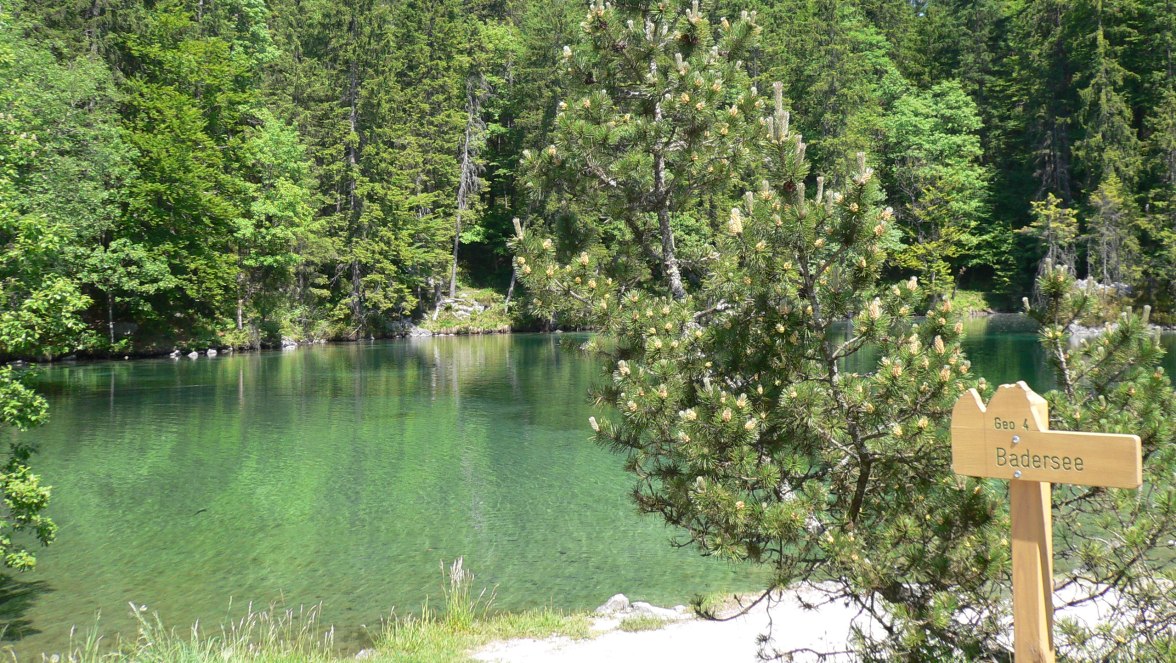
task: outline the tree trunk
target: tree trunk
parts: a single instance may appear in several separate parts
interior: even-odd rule
[[[662,255],[666,276],[671,293],[675,300],[685,299],[686,294],[684,289],[677,259],[673,231],[670,221],[669,204],[669,194],[665,187],[665,164],[664,155],[657,153],[654,160],[654,182],[657,201],[657,212],[662,249]]]
[[[662,248],[662,258],[666,276],[671,293],[675,300],[682,300],[686,296],[681,277],[677,259],[673,231],[670,221],[670,194],[666,187],[665,174],[665,159],[663,147],[655,147],[654,160],[654,200],[656,201],[658,221]],[[660,101],[655,104],[654,113],[655,123],[663,120],[662,107]],[[656,63],[651,61],[650,68],[656,75]]]
[[[512,271],[508,289],[504,303],[504,307],[509,310],[509,308],[515,288],[517,280],[517,270],[512,263]]]
[[[346,186],[347,191],[348,211],[353,240],[362,235],[359,225],[361,213],[361,203],[357,196],[358,138],[350,138],[347,143],[346,150],[348,170]],[[359,86],[358,23],[356,16],[352,15],[349,25],[349,31],[352,42],[355,47],[349,67],[349,82],[347,100],[349,111],[348,120],[351,137],[358,137],[358,90]],[[351,308],[357,336],[366,325],[362,288],[362,270],[353,250],[350,264],[351,278]]]
[[[112,347],[115,342],[115,338],[113,316],[113,297],[112,292],[108,289],[106,293],[107,295],[107,303],[108,325],[109,337]]]
[[[481,88],[480,77],[472,76],[467,82],[467,122],[462,143],[455,217],[455,234],[453,244],[452,263],[449,284],[449,298],[456,298],[458,258],[463,215],[468,208],[469,197],[479,190],[477,155],[477,148],[481,133],[485,127],[480,115]]]
[[[236,279],[237,290],[236,307],[236,329],[239,331],[243,329],[243,314],[245,295],[245,282],[246,278],[241,263],[239,254],[238,265],[238,271]]]

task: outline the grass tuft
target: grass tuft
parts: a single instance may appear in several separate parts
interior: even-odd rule
[[[284,610],[273,605],[261,609],[249,604],[243,616],[208,631],[197,624],[184,631],[166,627],[157,613],[148,613],[146,606],[130,605],[138,627],[134,638],[105,640],[96,625],[82,634],[72,630],[67,652],[41,656],[45,663],[340,663],[354,659],[335,650],[334,629],[321,624],[320,606]],[[493,590],[473,591],[473,578],[460,558],[444,569],[444,610],[439,613],[426,604],[420,615],[389,619],[373,637],[373,648],[364,651],[363,659],[372,663],[450,663],[469,661],[473,649],[493,641],[518,638],[540,638],[562,635],[580,639],[590,637],[588,614],[567,614],[548,608],[517,613],[492,614]]]
[[[627,632],[636,632],[656,630],[660,629],[669,623],[669,620],[651,615],[639,615],[623,619],[619,625],[620,630]]]

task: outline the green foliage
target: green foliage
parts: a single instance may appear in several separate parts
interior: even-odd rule
[[[5,29],[27,41],[4,57],[14,66],[2,124],[36,136],[41,147],[21,178],[19,203],[63,224],[62,258],[92,303],[80,315],[95,330],[88,351],[122,352],[231,333],[247,345],[276,342],[279,329],[298,336],[375,336],[432,309],[460,271],[471,285],[504,287],[517,276],[506,246],[513,216],[548,224],[566,254],[593,249],[613,257],[610,276],[629,284],[663,280],[678,296],[697,288],[725,210],[742,189],[754,187],[744,155],[747,113],[730,92],[751,79],[763,93],[780,80],[780,98],[806,136],[813,168],[840,187],[858,150],[870,154],[899,218],[892,272],[916,272],[932,292],[959,274],[967,287],[1021,294],[1039,271],[1035,249],[1009,232],[1032,222],[1032,205],[1052,194],[1083,218],[1072,261],[1101,275],[1108,231],[1122,247],[1140,246],[1141,269],[1121,274],[1140,299],[1167,308],[1176,298],[1176,259],[1168,254],[1176,198],[1172,164],[1173,14],[1171,0],[1143,3],[1133,0],[947,0],[927,4],[887,0],[748,2],[746,19],[739,3],[593,5],[586,38],[565,59],[561,49],[583,33],[584,5],[551,0],[493,3],[306,0],[71,1],[52,3],[17,1]],[[1111,230],[1099,190],[1113,174],[1128,225]],[[704,174],[728,184],[701,197],[682,183]],[[682,40],[685,75],[662,46]],[[683,119],[692,129],[671,137],[661,128]],[[613,115],[631,120],[603,127],[598,118]],[[585,168],[599,168],[595,182],[579,177]]]
[[[102,137],[102,128],[91,125],[95,118],[73,111],[72,104],[101,94],[83,76],[56,65],[49,54],[29,43],[0,13],[0,77],[7,82],[0,92],[0,153],[0,360],[22,357],[52,358],[72,351],[87,341],[87,329],[80,315],[90,303],[78,283],[70,249],[103,211],[84,208],[104,203],[96,178],[79,178],[73,191],[63,191],[53,201],[54,187],[67,187],[65,178],[83,173],[87,163],[103,156],[101,147],[87,148],[69,144],[71,131],[93,140]],[[28,467],[33,449],[17,434],[5,430],[8,449],[0,471],[0,554],[6,567],[22,570],[32,569],[36,560],[24,541],[25,537],[46,546],[55,538],[56,526],[43,513],[51,492]],[[47,403],[25,384],[29,372],[18,366],[0,366],[0,425],[22,431],[42,423],[47,417]]]
[[[623,619],[620,624],[620,630],[626,632],[638,632],[655,630],[659,630],[668,624],[670,620],[650,615],[637,615],[639,616],[630,617]]]
[[[961,315],[978,314],[982,314],[995,308],[988,293],[963,289],[957,289],[954,293],[950,300],[954,309],[959,311]]]
[[[1066,267],[1073,270],[1076,260],[1076,244],[1078,236],[1078,221],[1076,211],[1062,206],[1059,199],[1050,194],[1042,201],[1035,201],[1032,205],[1034,219],[1032,223],[1018,231],[1035,239],[1044,249],[1043,265],[1052,265]]]
[[[1132,121],[1130,104],[1123,93],[1128,73],[1115,56],[1115,46],[1108,40],[1108,27],[1118,33],[1112,35],[1124,40],[1136,37],[1127,33],[1115,14],[1127,10],[1130,3],[1120,0],[1086,0],[1075,4],[1077,31],[1093,24],[1093,33],[1080,37],[1093,43],[1086,61],[1082,62],[1085,85],[1077,89],[1079,102],[1078,123],[1082,131],[1081,137],[1074,145],[1074,155],[1085,172],[1085,179],[1090,189],[1111,176],[1129,184],[1135,180],[1141,161],[1140,146]]]
[[[987,215],[988,172],[980,164],[982,153],[978,133],[980,120],[973,102],[956,82],[940,83],[928,91],[912,90],[894,102],[886,121],[888,133],[887,156],[891,171],[888,178],[893,198],[899,203],[896,212],[904,231],[905,245],[895,258],[898,264],[919,274],[932,290],[948,287],[958,269],[974,264],[999,266],[1001,256],[979,250],[985,231],[978,226]],[[996,267],[998,272],[1007,272],[1008,267]]]
[[[574,217],[557,237],[541,224],[517,225],[516,264],[541,313],[600,327],[604,334],[591,345],[607,357],[609,372],[593,397],[610,412],[590,422],[598,442],[624,454],[640,510],[660,515],[703,553],[765,566],[773,571],[771,589],[807,582],[883,622],[886,636],[855,633],[856,654],[866,660],[970,660],[1005,657],[1002,590],[1010,574],[1004,493],[995,483],[956,476],[950,471],[946,427],[951,406],[967,387],[977,385],[959,345],[962,328],[950,299],[914,318],[925,298],[916,279],[890,286],[881,280],[896,219],[890,209],[880,210],[878,180],[863,155],[836,188],[818,176],[815,195],[807,190],[803,140],[787,127],[783,94],[778,94],[773,115],[732,139],[750,152],[744,177],[759,183],[730,212],[711,240],[711,252],[684,297],[660,280],[626,279],[616,271],[615,254],[592,245],[571,250],[559,240],[594,230]],[[1063,390],[1049,394],[1059,429],[1143,430],[1151,486],[1142,492],[1069,489],[1058,519],[1067,535],[1058,549],[1070,584],[1084,597],[1112,586],[1121,626],[1093,635],[1069,624],[1066,646],[1074,656],[1149,656],[1171,646],[1164,630],[1173,620],[1161,596],[1173,583],[1162,556],[1171,521],[1171,390],[1157,366],[1159,346],[1144,337],[1146,319],[1127,314],[1099,343],[1104,349],[1073,352],[1062,343],[1088,295],[1072,292],[1071,270],[1079,238],[1078,214],[1050,195],[1033,207],[1037,220],[1024,231],[1040,240],[1047,255],[1040,290],[1042,319],[1061,326],[1045,328],[1042,340],[1058,363]],[[979,197],[977,122],[957,89],[939,88],[895,102],[893,154],[904,156],[894,177],[955,177],[965,195],[947,218],[965,219]],[[602,153],[570,141],[561,145],[558,129],[553,151],[535,167],[559,173],[566,188],[598,185],[602,173],[583,167],[571,172],[559,168]],[[593,126],[622,126],[624,112],[591,95],[579,102],[584,112],[600,106]],[[729,183],[703,178],[693,183],[696,198],[721,197]],[[1090,525],[1107,534],[1094,543],[1076,533]],[[953,167],[971,169],[972,176],[944,172]],[[611,81],[596,77],[593,84],[608,90]],[[910,188],[916,203],[927,192]]]
[[[1059,388],[1044,395],[1050,404],[1051,427],[1068,430],[1132,433],[1141,437],[1144,463],[1144,485],[1136,491],[1059,485],[1055,487],[1054,540],[1055,568],[1064,574],[1054,587],[1070,594],[1075,605],[1101,596],[1110,609],[1099,625],[1065,624],[1062,630],[1069,642],[1063,652],[1078,660],[1162,660],[1172,649],[1171,625],[1176,623],[1176,608],[1170,599],[1176,572],[1171,562],[1170,539],[1176,528],[1176,484],[1171,480],[1176,469],[1176,391],[1159,363],[1164,353],[1154,332],[1148,326],[1148,309],[1141,314],[1126,311],[1094,338],[1076,340],[1074,326],[1098,305],[1098,298],[1076,288],[1069,270],[1053,266],[1042,275],[1039,288],[1044,302],[1028,312],[1041,323],[1041,338],[1055,372]]]
[[[584,615],[566,615],[547,609],[514,614],[489,614],[493,596],[484,589],[475,597],[472,592],[473,577],[463,566],[461,557],[445,570],[447,585],[445,593],[445,611],[439,616],[426,606],[421,617],[390,620],[375,638],[377,656],[386,656],[387,660],[420,663],[443,663],[466,660],[474,647],[492,640],[527,637],[538,638],[554,635],[565,635],[578,638],[588,637],[588,618]]]
[[[1008,560],[1000,546],[995,498],[981,482],[951,478],[943,437],[946,414],[971,379],[958,345],[963,326],[946,302],[920,323],[913,316],[922,295],[915,279],[893,288],[879,282],[893,213],[878,208],[878,180],[862,155],[841,191],[826,190],[821,177],[814,192],[807,192],[803,140],[788,128],[783,101],[777,97],[774,113],[758,125],[756,164],[763,183],[730,211],[695,293],[683,299],[631,287],[607,276],[608,261],[588,251],[563,263],[552,239],[535,230],[520,231],[516,247],[524,284],[542,300],[538,306],[603,326],[612,370],[594,398],[615,408],[617,418],[591,422],[599,442],[624,453],[637,482],[633,494],[641,511],[660,514],[704,553],[765,565],[773,571],[773,588],[807,581],[832,580],[824,589],[878,613],[880,603],[891,607],[886,619],[896,631],[895,655],[933,659],[953,648],[976,656],[990,648],[998,625],[981,600]],[[726,182],[697,183],[699,197]],[[863,652],[883,645],[865,642]]]
[[[740,179],[740,170],[749,153],[745,144],[752,119],[764,102],[748,85],[738,59],[752,46],[758,29],[750,15],[731,22],[724,19],[716,30],[699,10],[667,2],[661,10],[648,12],[636,7],[593,3],[583,24],[584,38],[563,50],[563,67],[576,86],[560,104],[551,143],[526,162],[535,175],[530,185],[538,198],[556,197],[551,214],[579,224],[561,243],[564,250],[584,250],[591,246],[614,257],[610,274],[628,284],[654,278],[679,299],[686,295],[686,281],[696,279],[711,234],[719,223],[717,209],[729,199]]]
[[[513,321],[502,296],[490,289],[473,290],[463,289],[457,293],[457,298],[447,298],[440,301],[436,310],[421,321],[421,327],[436,334],[473,334],[511,332]]]
[[[1139,215],[1132,200],[1124,195],[1124,187],[1117,175],[1111,173],[1092,195],[1091,206],[1092,212],[1088,221],[1088,274],[1103,284],[1138,283],[1142,259],[1137,230]]]
[[[333,663],[356,659],[351,655],[342,654],[334,640],[334,629],[323,622],[322,606],[285,608],[272,604],[261,608],[249,603],[243,614],[212,628],[197,624],[183,631],[167,626],[158,613],[149,612],[148,605],[130,605],[138,629],[134,637],[104,641],[98,624],[80,636],[73,636],[63,658],[78,663],[114,663],[123,661],[141,663]],[[520,638],[542,638],[560,635],[579,639],[589,637],[590,618],[583,613],[567,614],[547,608],[515,613],[490,613],[491,595],[484,589],[476,596],[472,593],[473,575],[463,569],[460,559],[445,570],[445,611],[439,615],[426,604],[419,616],[391,617],[372,634],[373,646],[364,650],[364,660],[392,663],[449,663],[472,661],[472,650],[491,641]]]

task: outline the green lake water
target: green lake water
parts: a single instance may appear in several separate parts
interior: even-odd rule
[[[39,381],[53,408],[51,423],[29,434],[40,446],[33,466],[54,489],[51,513],[61,529],[56,544],[38,552],[38,570],[8,580],[0,591],[0,620],[10,624],[3,637],[23,661],[66,648],[71,625],[91,629],[99,612],[103,632],[134,634],[128,603],[145,604],[167,623],[182,627],[241,614],[247,602],[293,606],[322,603],[323,621],[337,626],[337,642],[355,648],[366,643],[365,628],[391,613],[413,612],[442,593],[441,564],[463,555],[477,586],[496,587],[495,607],[590,609],[617,592],[659,604],[682,603],[698,592],[751,589],[756,581],[747,570],[666,545],[675,534],[655,518],[638,516],[627,497],[630,484],[620,458],[588,441],[586,388],[600,373],[594,360],[560,345],[574,335],[510,335],[369,342],[211,358],[63,364],[46,369]],[[1023,378],[1040,391],[1050,387],[1033,330],[1014,316],[970,321],[967,348],[977,372],[996,384]]]

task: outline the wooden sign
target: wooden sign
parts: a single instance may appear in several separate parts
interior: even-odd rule
[[[1014,629],[1014,652],[1017,663],[1051,663],[1055,660],[1052,637],[1052,538],[1051,483],[1069,483],[1082,485],[1136,488],[1142,483],[1141,443],[1138,436],[1048,430],[1048,403],[1021,381],[1012,385],[1001,385],[986,408],[974,388],[963,395],[954,406],[951,423],[953,471],[965,475],[1010,480],[1012,540]]]
[[[1137,488],[1142,482],[1141,446],[1139,436],[1048,430],[1048,414],[1046,401],[1023,382],[1000,387],[986,408],[975,390],[969,390],[954,406],[951,425],[953,470],[959,474],[982,477],[1110,487]]]

